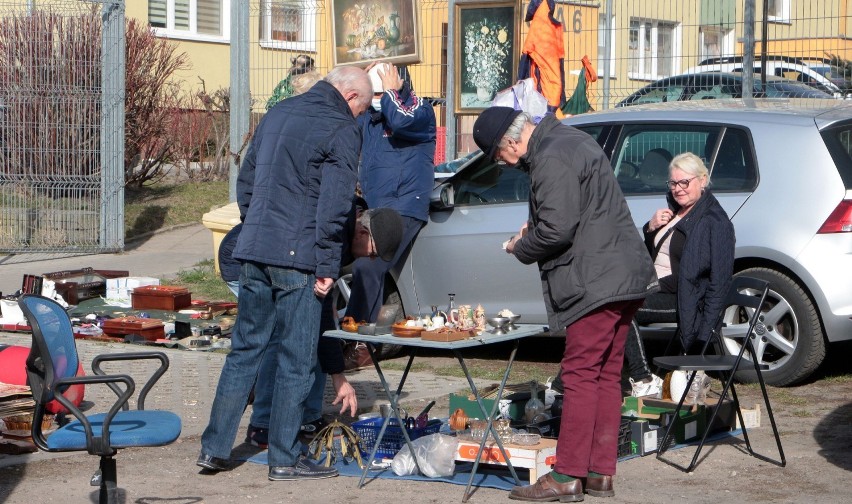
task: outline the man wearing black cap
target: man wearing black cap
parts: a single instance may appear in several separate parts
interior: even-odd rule
[[[528,114],[504,107],[487,108],[474,123],[473,139],[490,159],[518,166],[530,174],[529,221],[507,242],[506,251],[525,264],[538,263],[550,329],[555,334],[565,329],[566,343],[561,364],[564,398],[555,469],[528,486],[513,488],[510,499],[533,501],[582,501],[584,492],[594,496],[614,496],[613,479],[616,464],[621,398],[620,380],[626,335],[633,316],[647,294],[658,288],[655,272],[613,173],[608,158],[593,138],[577,129],[562,124],[551,114],[535,125]]]
[[[436,143],[436,120],[433,108],[428,102],[415,94],[406,70],[382,61],[368,68],[374,94],[371,107],[359,120],[362,132],[362,153],[359,171],[359,183],[365,199],[371,208],[386,207],[396,209],[404,220],[403,244],[396,256],[388,260],[368,261],[364,259],[356,260],[353,267],[351,291],[346,314],[357,321],[376,322],[383,303],[386,277],[391,269],[406,259],[404,255],[428,219],[430,197],[434,182],[434,155]],[[356,369],[372,365],[365,343],[352,342],[347,345],[345,356],[347,369]]]

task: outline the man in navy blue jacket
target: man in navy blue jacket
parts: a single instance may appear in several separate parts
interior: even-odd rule
[[[336,476],[338,471],[313,464],[301,456],[297,435],[301,424],[303,403],[312,383],[312,368],[316,358],[322,298],[329,293],[340,267],[344,227],[353,202],[362,137],[356,119],[370,105],[371,85],[365,72],[355,67],[338,67],[305,93],[280,102],[265,115],[255,132],[237,180],[237,198],[243,226],[232,256],[241,261],[239,309],[231,350],[223,367],[197,464],[206,470],[220,471],[232,468],[228,460],[248,397],[267,348],[276,348],[278,364],[271,407],[268,457],[270,480],[318,479]]]
[[[397,253],[390,261],[359,259],[354,262],[351,292],[347,313],[357,321],[376,322],[383,301],[385,277],[388,271],[403,260],[418,232],[427,223],[431,192],[434,184],[434,157],[436,142],[436,118],[431,104],[415,94],[409,80],[402,80],[395,65],[380,62],[369,69],[374,94],[371,107],[366,114],[358,119],[363,133],[362,154],[359,175],[360,188],[370,208],[385,207],[395,209],[403,218],[405,227],[402,242]],[[369,354],[363,344],[350,344],[345,354],[347,370],[371,365]]]

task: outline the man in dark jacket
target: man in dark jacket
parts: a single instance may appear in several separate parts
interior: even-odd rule
[[[513,489],[509,498],[534,501],[561,500],[565,502],[583,500],[583,491],[595,496],[614,496],[612,480],[615,470],[621,399],[620,381],[625,339],[631,319],[645,296],[657,286],[656,276],[606,155],[592,138],[579,130],[562,124],[553,116],[547,116],[535,126],[529,115],[507,107],[492,107],[484,111],[474,124],[473,139],[489,158],[509,164],[517,164],[530,174],[530,220],[506,243],[506,250],[525,264],[538,263],[551,332],[566,331],[565,350],[561,365],[564,390],[564,402],[555,468],[532,485]]]
[[[342,264],[349,265],[356,257],[392,257],[397,251],[403,232],[402,219],[394,209],[383,209],[367,210],[366,204],[362,198],[357,198],[344,229],[344,243]],[[317,350],[317,362],[312,373],[314,382],[305,401],[301,432],[307,436],[312,436],[322,425],[323,396],[326,380],[326,375],[330,375],[335,393],[334,405],[340,404],[340,415],[348,410],[351,417],[356,414],[358,401],[354,390],[344,374],[344,363],[342,349],[338,340],[320,337]],[[247,431],[246,442],[265,449],[268,445],[269,422],[277,363],[274,353],[270,349],[264,356],[255,385],[251,419]],[[242,263],[231,256],[243,224],[239,224],[225,235],[219,247],[219,263],[221,275],[235,295],[239,296],[239,275]],[[336,328],[333,300],[332,296],[323,297],[320,333]]]
[[[389,270],[402,261],[419,231],[427,222],[431,191],[434,184],[434,156],[436,141],[436,121],[432,105],[414,93],[409,80],[401,79],[396,66],[386,63],[380,63],[369,69],[374,95],[371,108],[358,120],[363,133],[362,154],[359,176],[360,188],[370,208],[388,207],[398,211],[405,223],[403,241],[396,256],[388,261],[359,259],[354,263],[351,291],[347,314],[357,321],[375,322],[383,302],[385,277]],[[346,351],[347,369],[354,369],[370,365],[369,354],[363,344],[350,344]]]
[[[228,460],[248,397],[266,348],[277,348],[278,364],[271,411],[269,439],[269,480],[317,479],[337,476],[336,470],[315,465],[301,456],[298,436],[304,402],[312,383],[312,368],[316,359],[322,297],[329,293],[340,267],[344,225],[353,203],[361,138],[356,118],[367,109],[372,91],[366,72],[355,67],[333,68],[326,78],[305,93],[279,103],[264,116],[255,132],[237,180],[237,197],[243,227],[232,256],[242,262],[236,334],[222,370],[208,425],[201,438],[202,450],[196,464],[208,470],[219,471],[232,468]]]

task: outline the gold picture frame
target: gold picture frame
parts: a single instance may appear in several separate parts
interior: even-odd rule
[[[384,61],[396,64],[411,64],[420,62],[420,48],[417,6],[415,0],[332,0],[332,10],[333,65],[354,65],[363,67],[373,62]]]
[[[517,3],[513,1],[505,2],[483,2],[457,3],[455,7],[455,62],[454,93],[455,113],[460,114],[478,113],[488,107],[498,91],[510,87],[515,83],[519,61],[519,35],[517,15]]]

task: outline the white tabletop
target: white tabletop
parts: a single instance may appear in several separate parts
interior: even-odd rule
[[[547,327],[539,324],[517,324],[516,328],[500,335],[495,335],[486,331],[482,335],[463,340],[444,342],[423,340],[419,337],[398,337],[391,334],[377,335],[366,335],[340,330],[326,331],[323,336],[333,338],[360,341],[376,344],[393,344],[403,346],[443,349],[459,349],[510,341],[531,336],[541,335],[547,332]]]

